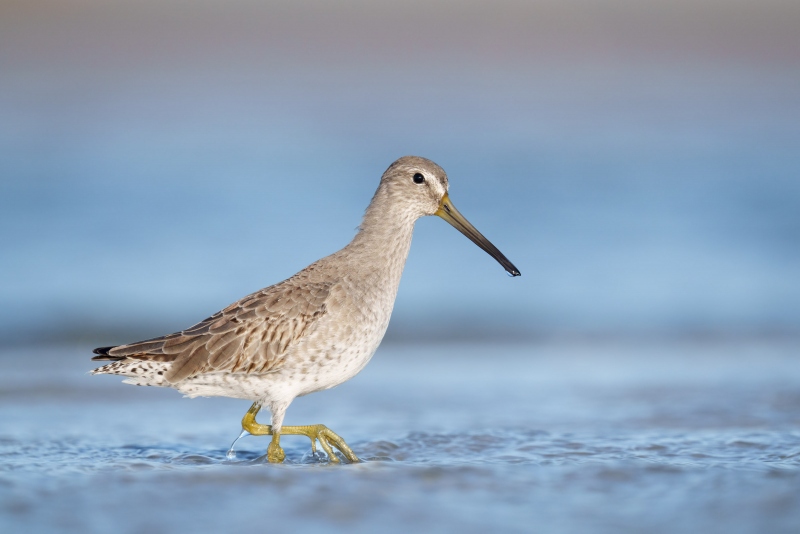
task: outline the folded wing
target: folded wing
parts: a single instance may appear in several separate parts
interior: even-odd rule
[[[94,360],[147,360],[174,363],[164,377],[172,384],[203,373],[220,371],[254,373],[265,373],[279,369],[288,351],[310,333],[325,314],[333,283],[299,283],[290,279],[250,295],[185,330],[157,338],[119,346],[96,348]]]

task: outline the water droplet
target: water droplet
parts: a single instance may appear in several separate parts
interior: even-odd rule
[[[237,442],[244,436],[249,433],[243,429],[239,436],[234,440],[226,454],[226,458],[229,460],[233,460],[236,459],[236,453],[234,449]]]

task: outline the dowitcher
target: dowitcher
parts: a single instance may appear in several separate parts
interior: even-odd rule
[[[95,349],[93,360],[113,360],[91,373],[124,375],[129,384],[171,387],[188,396],[222,396],[251,400],[252,406],[242,420],[242,430],[254,435],[272,435],[266,456],[270,462],[282,462],[285,456],[280,444],[280,435],[304,435],[310,438],[313,451],[318,440],[332,462],[338,461],[334,446],[351,462],[359,460],[342,438],[323,425],[282,426],[286,410],[294,398],[336,386],[355,376],[368,362],[381,342],[388,325],[409,248],[416,219],[437,214],[496,259],[512,277],[520,274],[516,267],[456,210],[448,195],[448,179],[442,167],[422,157],[409,156],[398,159],[385,171],[353,240],[344,249],[317,261],[286,280],[253,293],[183,331],[135,343]],[[271,425],[258,424],[255,417],[263,406],[271,411]]]

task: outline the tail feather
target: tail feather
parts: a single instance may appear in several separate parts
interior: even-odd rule
[[[110,350],[117,346],[108,346],[106,347],[100,347],[93,350],[93,353],[98,355],[92,358],[92,361],[102,361],[106,360],[113,361],[117,361],[122,360],[125,356],[115,356],[108,354]]]

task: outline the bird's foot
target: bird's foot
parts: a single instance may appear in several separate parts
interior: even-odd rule
[[[332,463],[339,463],[339,457],[333,452],[333,447],[339,450],[349,462],[354,463],[360,461],[353,451],[341,437],[326,426],[321,424],[315,425],[291,426],[282,427],[281,434],[304,435],[311,440],[311,444],[312,452],[316,453],[316,441],[318,441],[329,458]]]
[[[242,429],[252,435],[272,435],[273,437],[267,451],[267,460],[272,463],[281,463],[285,458],[285,454],[279,443],[281,435],[304,435],[310,439],[312,452],[316,453],[316,440],[320,444],[332,463],[340,463],[339,457],[334,453],[334,447],[340,451],[348,461],[352,463],[360,461],[353,451],[340,436],[324,425],[283,426],[278,433],[274,433],[272,425],[264,425],[256,422],[256,416],[260,409],[260,405],[254,403],[242,420]]]
[[[285,458],[285,454],[279,443],[277,441],[273,440],[270,444],[267,450],[267,458],[270,463],[282,463]]]

